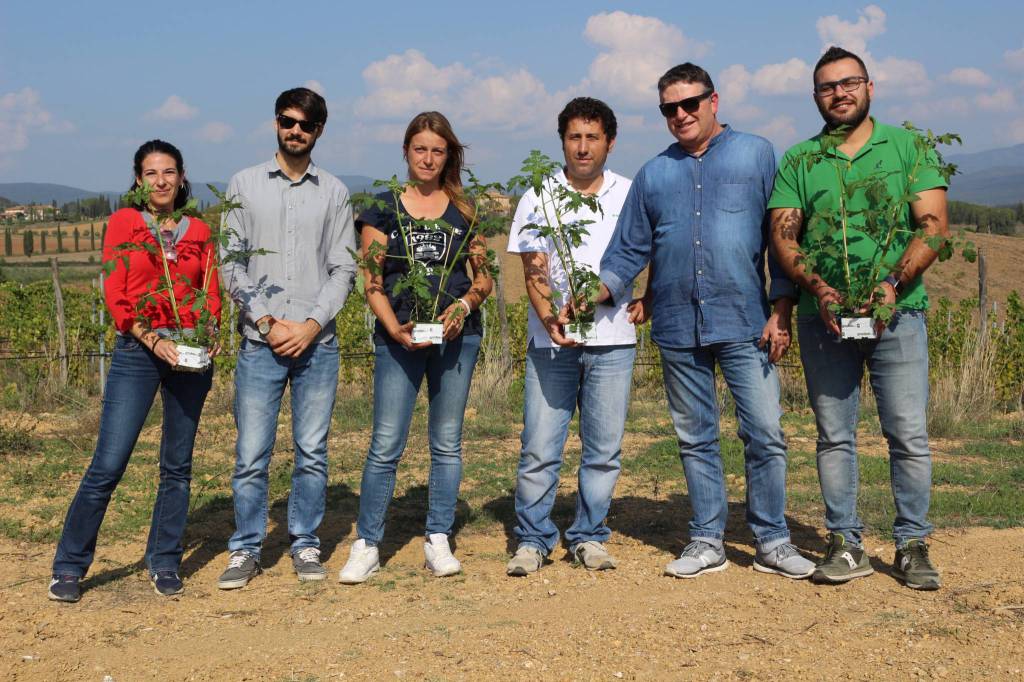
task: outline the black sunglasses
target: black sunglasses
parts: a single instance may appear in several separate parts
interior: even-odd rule
[[[282,130],[291,130],[297,123],[303,132],[310,134],[314,133],[318,127],[322,125],[322,122],[303,120],[299,120],[283,114],[276,115],[277,123]]]
[[[659,110],[664,117],[669,118],[673,117],[676,113],[678,107],[682,107],[685,112],[691,114],[697,111],[702,101],[708,98],[715,92],[712,88],[699,95],[687,98],[674,102],[666,102],[659,105]]]

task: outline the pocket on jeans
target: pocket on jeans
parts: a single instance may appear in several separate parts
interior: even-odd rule
[[[257,352],[262,349],[267,347],[266,343],[255,341],[246,337],[244,337],[238,351],[241,354],[248,354]]]
[[[144,347],[134,336],[117,336],[115,346],[115,351],[136,352],[144,348]]]

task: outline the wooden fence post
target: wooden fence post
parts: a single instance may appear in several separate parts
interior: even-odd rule
[[[986,281],[987,275],[987,266],[985,257],[980,248],[978,251],[978,275],[979,297],[978,307],[979,311],[979,332],[981,339],[985,336],[987,325],[987,304],[986,300],[987,296],[987,285]]]
[[[57,258],[50,259],[53,280],[56,309],[56,317],[58,332],[60,367],[60,385],[62,389],[66,388],[68,383],[68,362],[64,307],[62,293],[60,285]]]

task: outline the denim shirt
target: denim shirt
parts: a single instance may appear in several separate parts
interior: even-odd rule
[[[635,178],[618,221],[613,238],[602,260],[600,276],[615,302],[631,294],[633,280],[650,261],[653,302],[652,339],[659,345],[676,348],[692,348],[715,343],[749,340],[761,336],[769,311],[764,270],[768,233],[766,205],[772,191],[776,165],[772,144],[764,138],[734,131],[727,126],[709,144],[702,156],[691,156],[676,143],[645,164]],[[769,255],[768,265],[771,276],[771,301],[781,297],[796,298],[796,289]]]

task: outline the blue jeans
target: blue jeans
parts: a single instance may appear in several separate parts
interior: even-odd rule
[[[480,335],[467,335],[424,349],[409,351],[397,344],[377,344],[375,348],[373,433],[362,476],[357,535],[371,545],[377,545],[383,538],[385,516],[394,492],[397,466],[405,448],[416,399],[423,379],[427,378],[429,409],[428,431],[431,460],[428,489],[427,535],[437,533],[450,534],[454,525],[456,505],[462,472],[462,432],[466,402],[481,342]]]
[[[570,422],[578,404],[582,445],[575,519],[565,536],[570,547],[586,541],[605,542],[611,534],[605,522],[621,466],[621,447],[630,393],[635,345],[582,348],[536,348],[531,344],[527,354],[524,405],[524,427],[521,437],[522,446],[517,476],[515,503],[517,522],[515,532],[521,545],[532,545],[546,555],[553,551],[559,539],[559,531],[550,518],[559,482],[559,472]]]
[[[861,381],[866,363],[882,430],[888,443],[891,483],[896,513],[893,532],[897,545],[901,546],[909,540],[927,536],[933,528],[927,519],[930,501],[931,463],[927,431],[928,373],[928,346],[925,319],[922,311],[899,311],[877,340],[841,340],[827,332],[819,317],[799,318],[798,323],[801,357],[804,368],[809,396],[817,424],[817,460],[819,479],[826,510],[826,528],[832,532],[842,534],[850,543],[860,544],[863,527],[856,508],[859,481],[856,439]]]
[[[728,507],[719,440],[719,416],[715,382],[716,361],[735,400],[739,435],[744,447],[746,483],[746,518],[760,551],[767,551],[791,539],[784,515],[787,456],[785,439],[781,428],[780,385],[775,366],[768,361],[767,350],[758,348],[755,340],[728,342],[688,349],[661,347],[662,367],[669,408],[677,436],[693,514],[689,526],[691,540],[704,539],[720,543],[724,536]]]
[[[145,557],[150,572],[178,570],[183,553],[182,540],[188,512],[194,440],[206,396],[212,385],[213,368],[200,374],[175,371],[132,337],[118,337],[105,387],[98,439],[94,455],[67,513],[53,565],[53,573],[83,577],[93,561],[98,533],[112,494],[122,477],[157,392],[161,392],[163,410],[162,433],[159,454],[159,481]]]
[[[323,519],[328,476],[327,455],[327,439],[337,390],[339,363],[337,338],[325,343],[314,343],[298,358],[281,357],[273,353],[267,344],[245,338],[239,351],[235,374],[236,461],[232,483],[236,528],[227,545],[231,551],[244,550],[259,558],[266,531],[268,507],[268,472],[275,441],[281,400],[286,386],[290,382],[294,460],[287,516],[292,553],[306,547],[320,547],[316,531]]]

